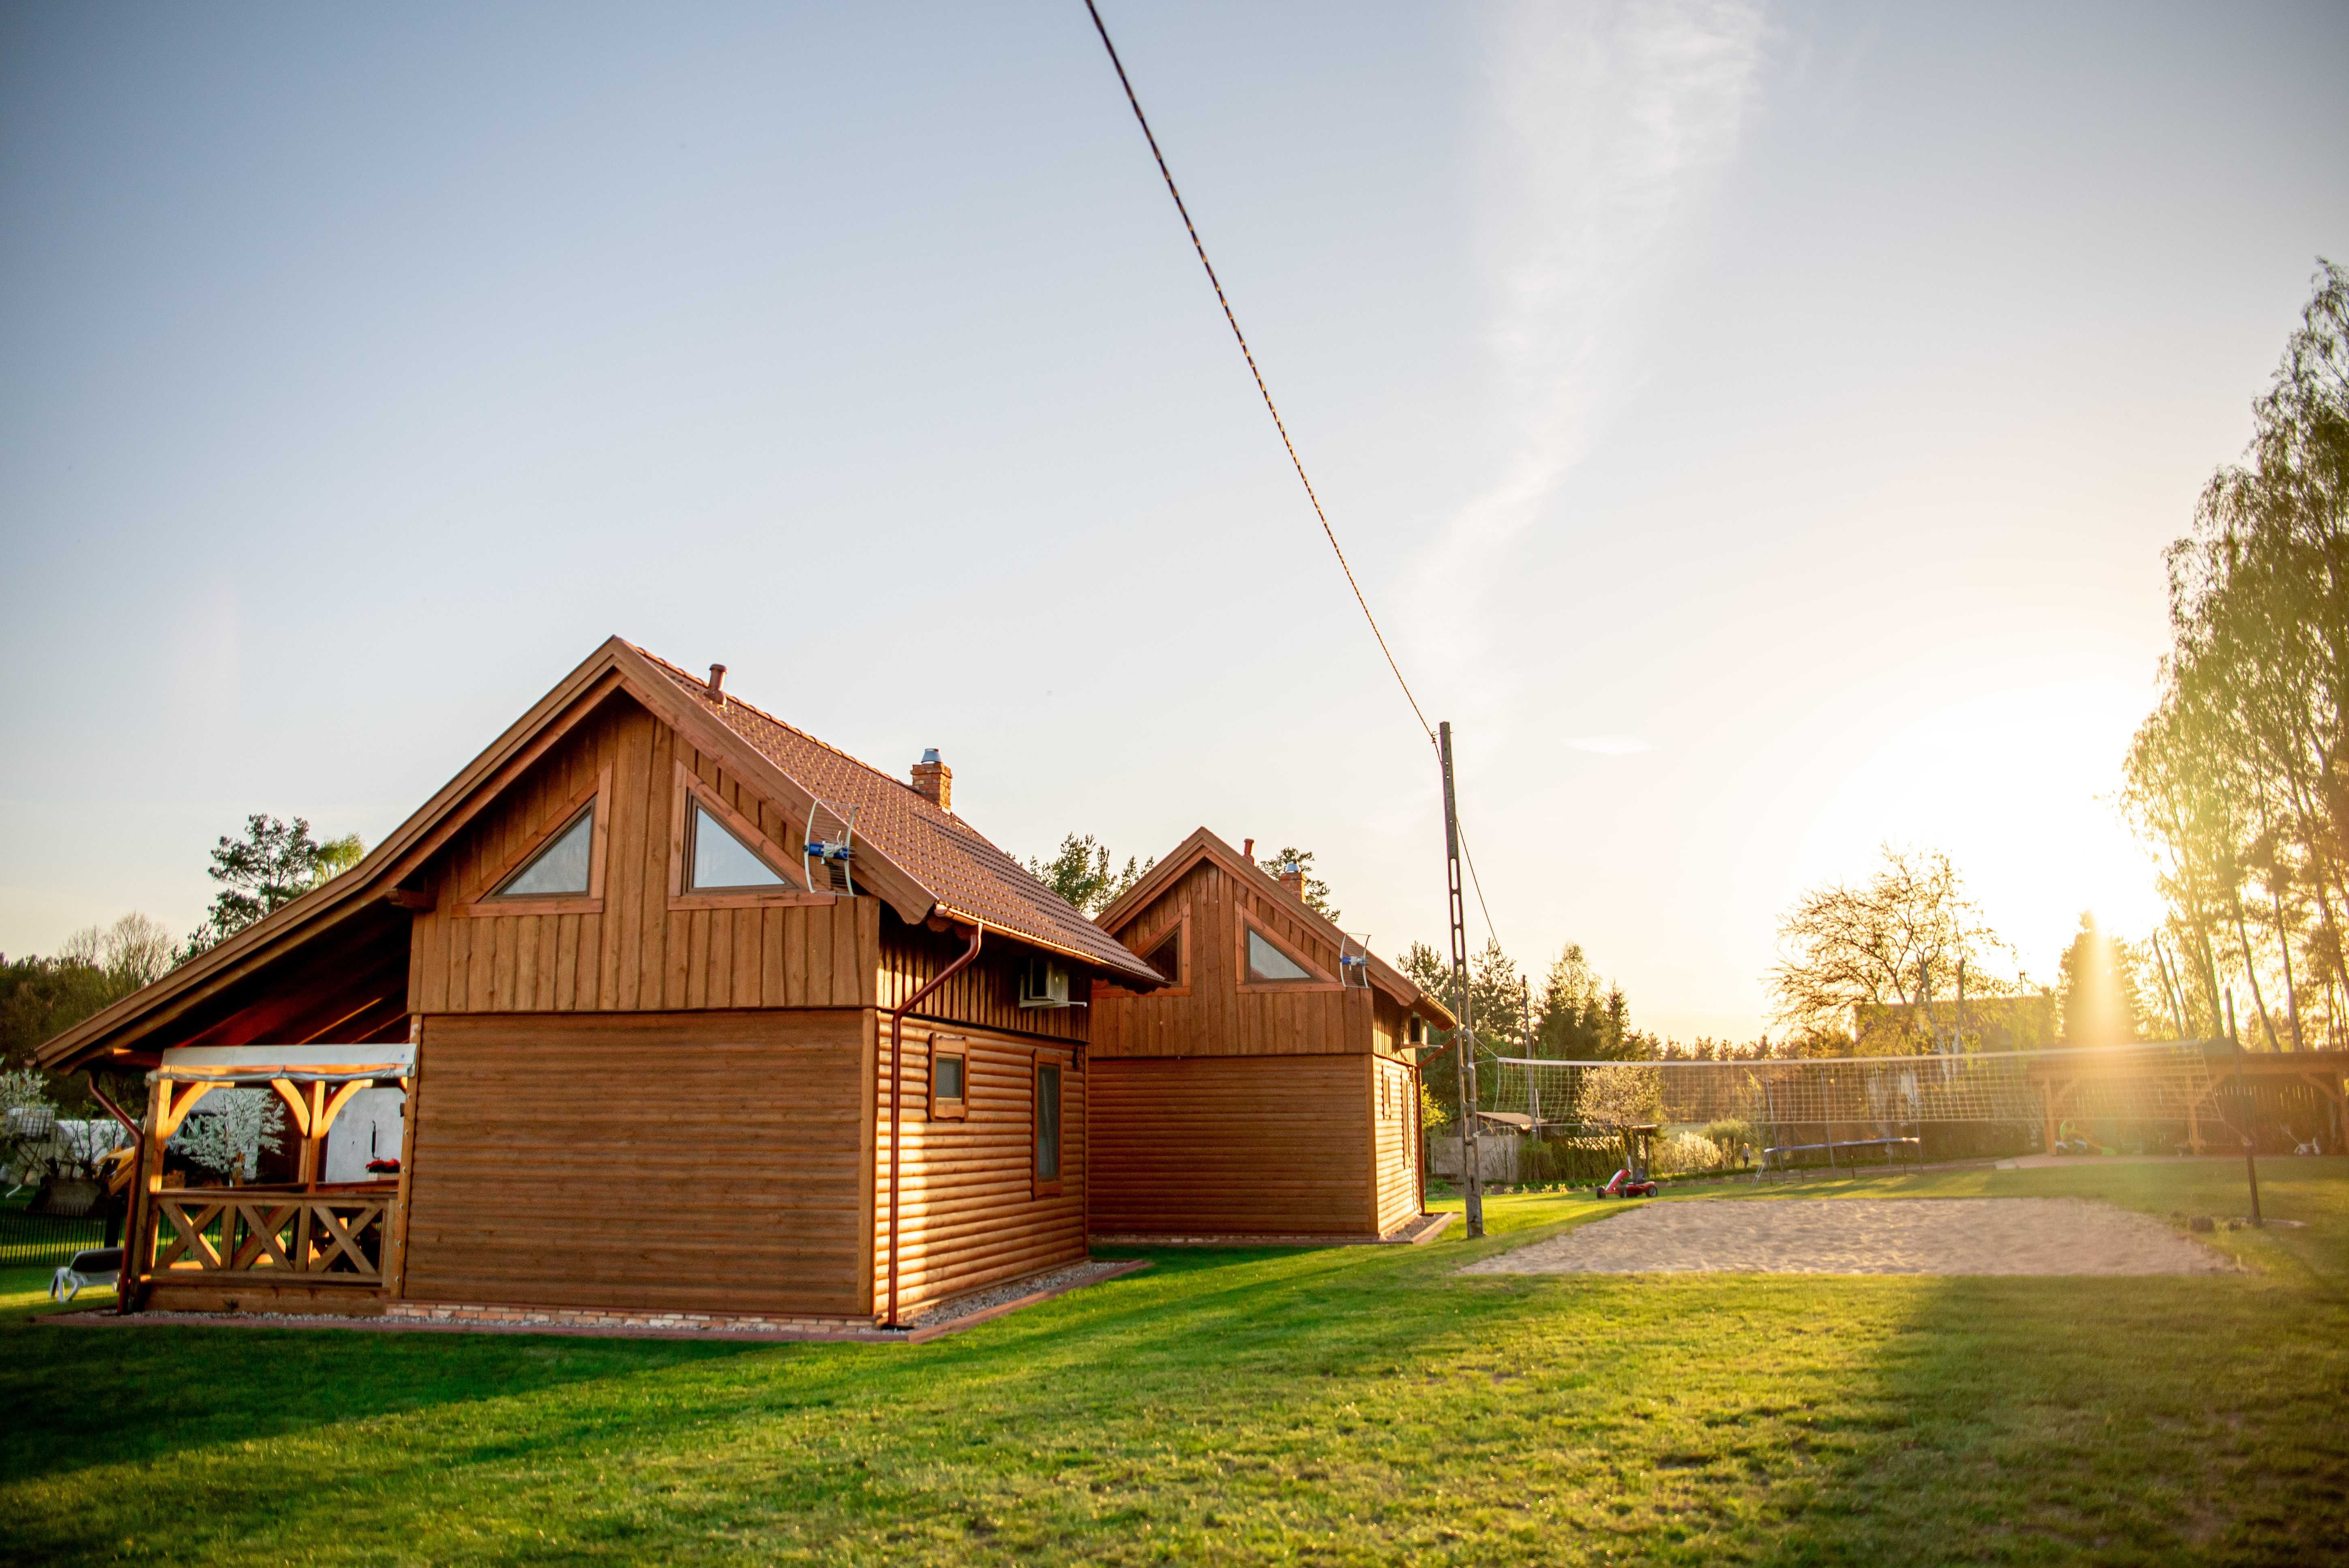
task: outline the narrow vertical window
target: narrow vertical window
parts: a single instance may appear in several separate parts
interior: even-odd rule
[[[966,1118],[967,1057],[963,1051],[940,1049],[934,1043],[932,1058],[930,1117],[934,1119],[961,1119]]]
[[[1061,1068],[1057,1064],[1039,1063],[1035,1081],[1035,1175],[1037,1182],[1057,1184],[1061,1177]]]

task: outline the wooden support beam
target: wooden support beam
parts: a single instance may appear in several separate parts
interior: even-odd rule
[[[302,1086],[285,1078],[272,1079],[271,1086],[284,1103],[298,1136],[305,1139],[309,1136],[311,1122],[311,1109]]]
[[[316,1137],[323,1140],[342,1111],[357,1093],[374,1086],[367,1080],[355,1080],[336,1087],[331,1098],[326,1099],[316,1116]],[[330,1086],[321,1084],[315,1087],[323,1091]]]
[[[156,1126],[157,1148],[155,1151],[158,1162],[153,1168],[156,1177],[160,1179],[161,1145],[166,1144],[180,1130],[187,1116],[198,1101],[220,1085],[207,1082],[197,1082],[185,1085],[184,1091],[174,1099],[171,1083],[166,1081],[156,1084],[156,1102],[159,1114]]]
[[[388,1299],[404,1298],[409,1213],[412,1206],[412,1174],[420,1096],[420,1074],[425,1054],[422,1041],[423,1023],[421,1015],[411,1016],[410,1038],[415,1047],[409,1074],[400,1081],[404,1098],[396,1206],[386,1222],[383,1293]]]

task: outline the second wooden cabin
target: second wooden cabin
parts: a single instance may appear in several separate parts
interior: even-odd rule
[[[1164,857],[1097,918],[1101,925],[1169,982],[1151,991],[1097,982],[1091,1018],[1091,1225],[1095,1236],[1237,1235],[1388,1236],[1409,1226],[1424,1210],[1415,1049],[1429,1029],[1451,1029],[1454,1021],[1444,1006],[1306,903],[1299,876],[1276,879],[1204,827]]]

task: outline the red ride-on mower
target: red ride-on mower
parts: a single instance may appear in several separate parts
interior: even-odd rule
[[[1621,1130],[1625,1164],[1606,1182],[1596,1188],[1600,1197],[1638,1198],[1651,1196],[1657,1190],[1657,1183],[1647,1175],[1648,1158],[1651,1139],[1661,1130],[1658,1125],[1626,1126]]]

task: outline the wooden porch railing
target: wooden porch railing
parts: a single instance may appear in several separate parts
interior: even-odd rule
[[[257,1280],[277,1278],[311,1284],[382,1285],[384,1252],[398,1199],[395,1193],[254,1191],[237,1189],[167,1189],[150,1193],[151,1222],[144,1227],[151,1258],[149,1278],[186,1280],[209,1274],[240,1274]]]

